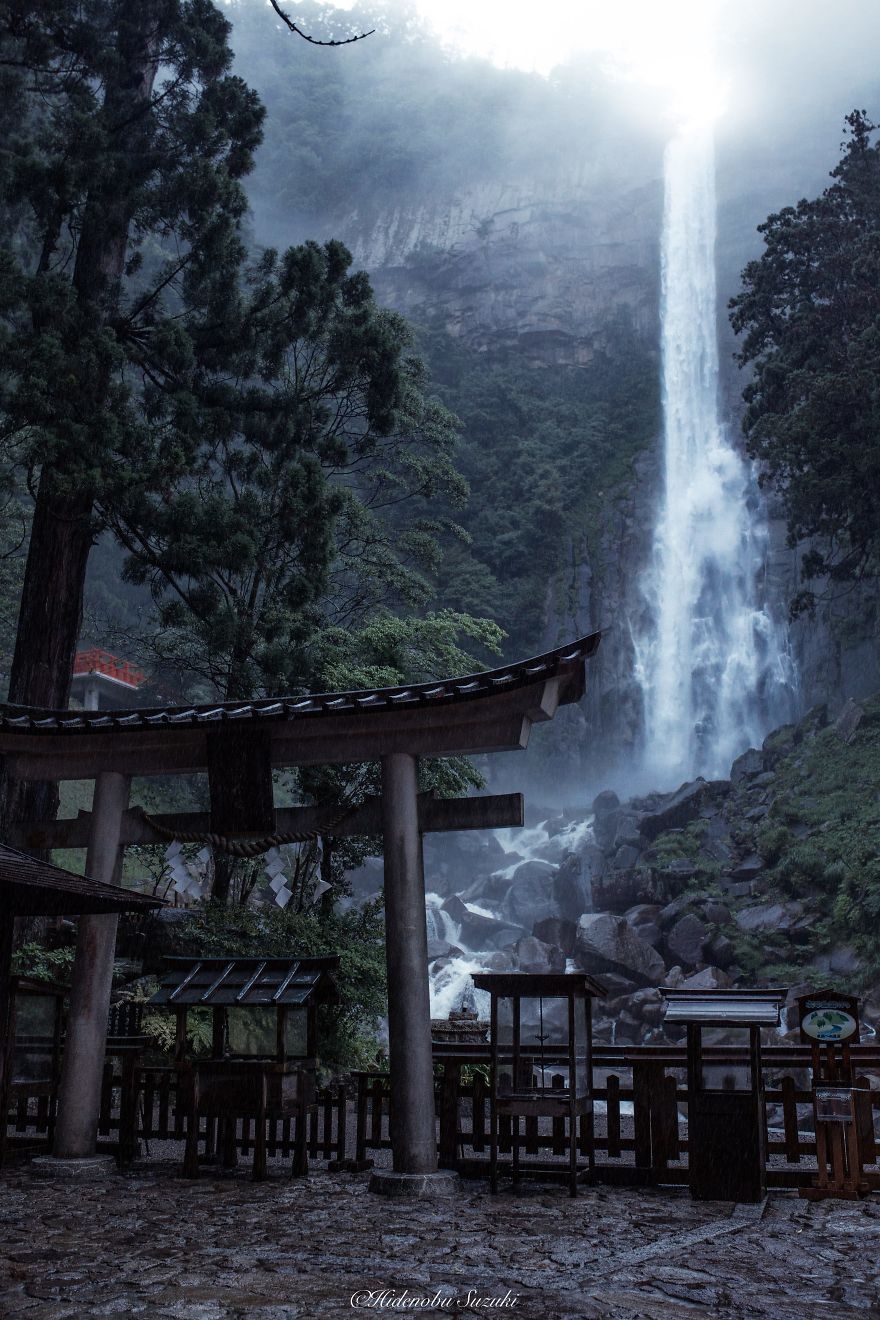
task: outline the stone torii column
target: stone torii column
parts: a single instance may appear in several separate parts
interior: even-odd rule
[[[109,1005],[111,994],[118,914],[81,916],[79,921],[53,1151],[58,1160],[84,1160],[95,1155]],[[89,844],[86,859],[86,874],[105,883],[115,882],[123,814],[127,806],[130,780],[117,772],[103,772],[96,777]]]
[[[377,1171],[371,1178],[370,1189],[387,1195],[416,1196],[451,1194],[457,1187],[459,1175],[437,1168],[427,938],[422,842],[418,818],[417,760],[411,753],[395,753],[382,757],[382,804],[389,1041],[391,1084],[393,1172]]]

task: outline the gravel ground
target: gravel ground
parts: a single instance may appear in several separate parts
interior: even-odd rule
[[[378,1313],[513,1315],[534,1320],[588,1320],[592,1317],[765,1317],[782,1320],[880,1316],[880,1201],[807,1203],[794,1195],[772,1196],[763,1208],[693,1202],[685,1190],[586,1188],[572,1201],[561,1188],[533,1184],[492,1198],[483,1182],[464,1183],[457,1197],[435,1202],[398,1202],[368,1192],[368,1174],[330,1174],[318,1168],[306,1179],[290,1180],[277,1165],[267,1182],[252,1184],[247,1164],[224,1178],[206,1174],[195,1184],[179,1178],[177,1164],[159,1162],[153,1159],[99,1184],[37,1181],[23,1165],[0,1175],[0,1314],[7,1320],[70,1320],[117,1315],[193,1320],[290,1320],[345,1316],[358,1309]]]

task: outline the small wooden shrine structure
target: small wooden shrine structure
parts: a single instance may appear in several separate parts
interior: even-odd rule
[[[115,930],[116,915],[121,912],[148,912],[162,905],[161,900],[75,874],[0,844],[0,1117],[4,1134],[11,1097],[29,1081],[38,1083],[36,1092],[31,1086],[29,1094],[40,1094],[40,1102],[45,1101],[48,1119],[54,1122],[55,1098],[63,1078],[59,1079],[60,1013],[60,991],[11,976],[14,918],[28,916],[102,914],[109,917]],[[67,1030],[66,1055],[79,1048],[98,1060],[95,1092],[72,1097],[72,1103],[93,1105],[97,1123],[108,1011],[104,1008],[103,1019],[96,1022],[85,1039]],[[22,1074],[15,1078],[18,1061],[17,1034],[28,1016],[42,1019],[36,1034],[43,1040],[41,1070],[46,1076],[28,1079]],[[104,990],[109,1003],[112,974],[112,958]],[[26,1054],[36,1067],[37,1052],[31,1048]]]
[[[312,1059],[317,1055],[317,1012],[319,1005],[339,1002],[335,975],[340,967],[337,954],[319,957],[273,957],[218,955],[207,957],[166,957],[167,970],[150,1004],[173,1009],[176,1016],[176,1060],[183,1061],[186,1056],[186,1017],[191,1008],[200,1007],[212,1009],[212,1054],[214,1058],[266,1058],[281,1063],[289,1059]]]
[[[474,986],[491,994],[490,1027],[492,1069],[490,1171],[491,1190],[496,1193],[499,1181],[499,1146],[503,1135],[512,1148],[511,1170],[515,1188],[523,1173],[559,1173],[559,1165],[522,1161],[523,1136],[528,1149],[530,1136],[542,1119],[549,1120],[568,1156],[567,1175],[570,1196],[575,1196],[579,1179],[593,1172],[592,1035],[591,1008],[593,997],[605,997],[605,988],[586,973],[475,973]],[[580,1168],[577,1154],[585,1147],[587,1164]],[[521,1133],[520,1120],[525,1120],[525,1134]]]
[[[424,888],[421,835],[427,829],[487,828],[522,824],[522,798],[518,795],[437,804],[419,797],[417,759],[525,749],[533,724],[552,719],[560,705],[579,701],[586,688],[586,660],[596,653],[601,636],[598,632],[523,662],[458,678],[395,687],[172,708],[73,712],[0,706],[0,753],[13,780],[95,779],[95,794],[91,816],[68,822],[29,822],[20,832],[20,841],[29,848],[88,846],[87,872],[105,881],[113,880],[121,847],[130,842],[167,842],[168,830],[209,831],[226,839],[247,838],[254,847],[286,830],[315,830],[332,835],[381,830],[384,847],[386,939],[395,1172],[427,1174],[437,1170]],[[380,761],[382,799],[357,813],[360,820],[341,821],[335,808],[274,809],[272,771],[281,766]],[[80,922],[69,1032],[105,1033],[116,928],[97,916]],[[56,1136],[56,1155],[83,1157],[94,1152],[103,1050],[76,1049],[66,1057]],[[179,816],[152,823],[127,809],[130,777],[208,772],[211,814]]]
[[[271,1119],[291,1119],[296,1125],[293,1174],[307,1174],[306,1119],[314,1105],[317,1044],[317,1014],[319,1005],[339,1001],[335,978],[340,963],[337,955],[309,958],[217,956],[199,959],[168,958],[169,969],[151,1003],[176,1011],[176,1061],[189,1087],[187,1140],[183,1172],[190,1177],[198,1177],[200,1120],[219,1125],[217,1146],[227,1167],[236,1163],[236,1123],[239,1118],[255,1125],[253,1177],[260,1180],[266,1173],[266,1122]],[[187,1059],[187,1012],[196,1007],[212,1010],[212,1050],[209,1058]]]
[[[690,1193],[696,1199],[754,1202],[762,1200],[766,1192],[766,1129],[760,1035],[762,1028],[778,1028],[785,990],[660,990],[666,1001],[665,1022],[687,1027],[688,1160]],[[745,1067],[733,1067],[704,1040],[703,1032],[724,1028],[726,1046],[738,1033],[747,1033],[748,1051]]]
[[[15,975],[9,982],[9,1010],[4,1037],[0,1046],[3,1052],[0,1073],[4,1079],[0,1105],[0,1166],[5,1162],[8,1146],[12,1145],[7,1130],[10,1110],[14,1110],[23,1127],[27,1124],[29,1102],[35,1098],[37,1102],[36,1127],[47,1135],[39,1144],[51,1143],[61,1068],[62,1034],[67,987],[54,983]]]

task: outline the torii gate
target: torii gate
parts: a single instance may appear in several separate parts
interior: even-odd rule
[[[394,1174],[427,1176],[438,1170],[435,1139],[425,900],[421,834],[427,830],[489,827],[522,823],[521,795],[449,802],[418,799],[416,759],[525,749],[533,723],[552,719],[559,705],[579,701],[585,690],[585,662],[598,648],[601,634],[595,633],[531,660],[458,679],[401,687],[182,708],[64,712],[0,706],[0,751],[10,778],[38,780],[95,779],[95,794],[86,837],[83,819],[28,825],[12,841],[31,847],[89,846],[94,880],[117,881],[122,848],[129,842],[161,840],[140,814],[127,811],[130,777],[209,772],[211,816],[162,817],[158,823],[189,832],[206,827],[225,836],[256,836],[321,828],[321,812],[314,807],[275,812],[272,797],[272,768],[378,760],[381,764],[381,804],[333,831],[366,832],[381,822],[384,850],[386,944],[391,1088],[394,1119]],[[56,1157],[84,1158],[94,1153],[103,1060],[94,1043],[106,1025],[117,918],[89,916],[80,920],[55,1142]]]

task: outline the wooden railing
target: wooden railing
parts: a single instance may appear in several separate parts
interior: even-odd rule
[[[599,1179],[622,1183],[687,1182],[687,1120],[686,1058],[683,1046],[621,1047],[599,1046],[593,1050],[594,1121],[580,1119],[578,1148],[584,1159],[593,1156]],[[151,1155],[150,1143],[186,1141],[188,1106],[175,1068],[142,1067],[133,1055],[108,1058],[103,1079],[99,1135],[101,1146],[129,1162],[139,1145]],[[795,1187],[809,1182],[817,1167],[810,1084],[810,1051],[808,1047],[773,1046],[762,1049],[767,1127],[768,1177],[771,1187]],[[436,1046],[437,1078],[435,1091],[439,1163],[469,1173],[485,1173],[489,1144],[488,1045],[460,1047]],[[388,1074],[359,1072],[348,1090],[338,1085],[318,1092],[316,1108],[307,1116],[309,1159],[341,1162],[351,1155],[346,1132],[346,1117],[354,1118],[354,1159],[360,1163],[391,1146],[392,1117]],[[880,1101],[880,1045],[858,1045],[850,1051],[858,1074],[856,1115],[866,1181],[880,1189],[876,1124]],[[33,1095],[17,1092],[6,1117],[6,1152],[49,1145],[56,1098],[35,1087]],[[523,1154],[562,1158],[565,1147],[562,1120],[527,1119],[522,1138]],[[296,1143],[295,1118],[269,1121],[267,1145],[269,1156],[292,1157]],[[735,1067],[745,1065],[744,1051],[708,1047],[706,1061]],[[216,1153],[216,1123],[204,1117],[200,1121],[200,1142],[208,1159]],[[235,1145],[244,1156],[253,1151],[253,1122],[238,1121]],[[500,1154],[511,1150],[512,1130],[509,1124],[500,1130]]]
[[[685,1049],[679,1046],[597,1047],[593,1051],[594,1125],[581,1120],[580,1153],[587,1156],[592,1145],[597,1175],[602,1181],[634,1183],[687,1182],[687,1102]],[[780,1188],[808,1184],[817,1168],[816,1143],[812,1128],[811,1055],[809,1047],[769,1046],[762,1051],[769,1184]],[[439,1130],[438,1148],[441,1165],[484,1174],[488,1135],[488,1087],[483,1075],[492,1059],[489,1045],[437,1046],[433,1053],[443,1068],[436,1095]],[[876,1126],[880,1089],[870,1089],[870,1079],[880,1077],[880,1045],[853,1046],[851,1055],[858,1073],[856,1111],[864,1171],[869,1184],[880,1188]],[[562,1132],[551,1127],[551,1121],[526,1120],[521,1149],[526,1154],[562,1155]],[[735,1068],[747,1065],[747,1052],[726,1047],[709,1047],[703,1051],[705,1062]],[[500,1153],[510,1150],[510,1132],[500,1130]],[[358,1144],[368,1150],[372,1143],[358,1123]],[[545,1064],[564,1063],[546,1053]]]

